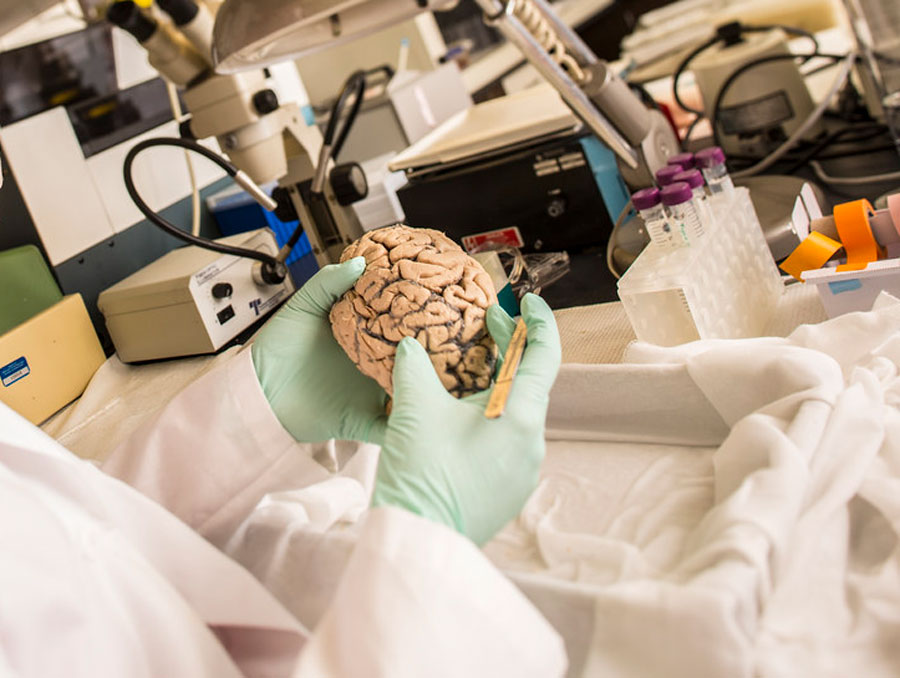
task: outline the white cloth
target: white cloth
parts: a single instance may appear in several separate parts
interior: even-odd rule
[[[72,454],[0,404],[0,495],[5,509],[0,516],[0,667],[16,675],[121,676],[554,676],[565,672],[565,655],[560,638],[515,587],[491,566],[475,546],[450,530],[395,508],[364,511],[369,499],[362,480],[372,472],[372,448],[364,449],[337,475],[313,460],[314,446],[297,445],[280,426],[263,397],[246,350],[192,384],[117,449],[108,467],[160,503],[151,501]],[[253,578],[160,505],[219,545],[255,540],[253,524],[241,526],[248,513],[279,515],[287,505],[295,519],[316,531],[341,522],[353,525],[354,535],[340,571],[333,573],[328,598],[321,596],[315,578],[306,578],[302,562],[288,575],[297,600],[307,591],[317,615],[312,634]]]
[[[566,639],[571,675],[599,676],[895,676],[900,674],[900,390],[900,302],[883,296],[873,312],[846,315],[818,325],[799,327],[790,337],[698,342],[671,349],[633,343],[622,366],[564,366],[551,397],[548,454],[539,486],[520,517],[486,548],[488,555],[525,591]]]
[[[700,342],[668,350],[636,343],[625,353],[626,365],[564,365],[551,397],[548,419],[548,451],[539,487],[521,515],[488,545],[484,553],[524,592],[565,639],[572,676],[900,676],[900,429],[897,406],[900,402],[900,304],[884,297],[872,313],[852,314],[796,330],[787,338]],[[357,482],[367,495],[373,459],[370,451],[327,446],[302,453],[340,469],[305,489],[290,488],[273,474],[209,521],[195,524],[250,571],[310,629],[327,617],[361,532]],[[128,470],[154,486],[153,465],[176,463],[183,450],[158,451]],[[298,595],[298,581],[315,582],[315,596]],[[117,452],[119,468],[126,468],[129,451],[148,449],[135,446]],[[159,477],[160,497],[170,491]]]

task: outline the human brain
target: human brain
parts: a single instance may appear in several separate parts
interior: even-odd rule
[[[480,264],[440,231],[396,225],[371,231],[346,248],[341,257],[342,262],[357,256],[366,257],[366,269],[354,286],[332,308],[330,317],[333,333],[339,344],[363,373],[375,379],[388,393],[392,395],[392,373],[396,348],[402,338],[408,336],[417,339],[427,351],[442,383],[453,396],[462,397],[488,388],[496,358],[496,346],[486,330],[485,313],[488,306],[497,302],[492,280]]]

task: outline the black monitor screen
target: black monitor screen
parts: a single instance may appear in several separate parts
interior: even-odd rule
[[[0,53],[0,125],[8,125],[58,106],[65,106],[86,157],[172,119],[168,98],[163,81],[157,78],[124,90],[118,90],[110,24],[99,23],[82,30],[16,49]]]

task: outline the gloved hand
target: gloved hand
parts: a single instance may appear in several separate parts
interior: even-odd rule
[[[254,367],[265,396],[282,425],[300,442],[313,442],[336,438],[380,443],[383,433],[386,395],[377,382],[361,373],[333,337],[328,316],[331,307],[356,281],[365,270],[365,258],[357,257],[341,264],[325,266],[306,283],[260,331],[251,348]]]
[[[549,394],[562,358],[556,322],[550,309],[541,298],[528,293],[522,300],[522,312],[528,328],[527,346],[502,417],[491,420],[483,417],[490,391],[456,400],[441,384],[423,347],[415,340],[407,337],[399,343],[393,374],[393,404],[383,442],[372,505],[395,505],[456,529],[482,545],[518,513],[537,484],[539,467],[544,455],[544,426]],[[508,345],[515,324],[497,305],[488,309],[488,329],[503,352]]]

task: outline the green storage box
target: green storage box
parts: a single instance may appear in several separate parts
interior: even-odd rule
[[[35,245],[27,245],[0,252],[0,336],[63,299],[62,294],[41,253]]]

